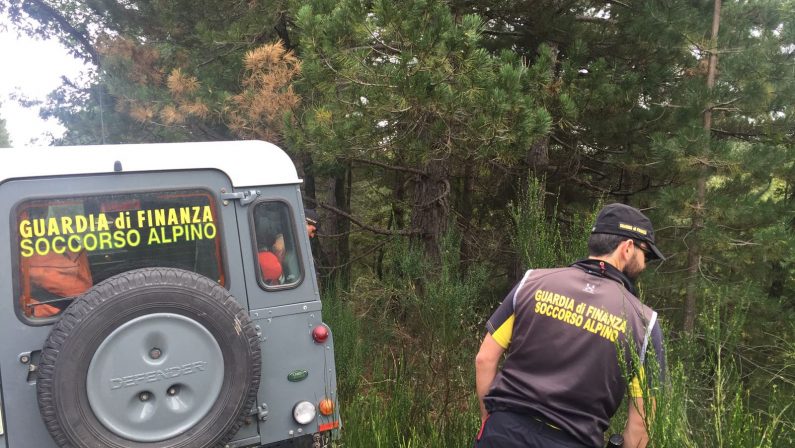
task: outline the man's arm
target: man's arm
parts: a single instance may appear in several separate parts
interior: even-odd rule
[[[624,448],[645,448],[649,441],[647,424],[654,416],[656,405],[654,397],[655,390],[660,390],[666,382],[666,363],[662,331],[658,321],[654,317],[650,334],[650,341],[653,352],[652,356],[642,353],[644,366],[641,367],[637,377],[633,378],[629,390],[628,405],[628,416],[624,434]],[[649,406],[645,408],[644,395],[649,402]],[[646,372],[654,372],[648,379],[646,376]],[[650,415],[646,415],[647,409]]]
[[[480,406],[481,420],[484,421],[488,415],[484,405],[483,399],[488,392],[496,375],[500,359],[505,350],[495,340],[489,333],[487,333],[476,356],[475,365],[476,363],[476,388]]]
[[[624,448],[646,448],[649,440],[646,426],[645,415],[644,401],[642,397],[629,397],[628,416],[626,426],[623,434],[624,440]],[[654,404],[653,398],[649,398],[652,400],[652,413]]]
[[[628,409],[628,416],[626,426],[623,434],[624,438],[624,448],[645,448],[649,441],[647,424],[654,416],[656,408],[655,391],[661,390],[666,382],[666,370],[667,370],[663,340],[662,330],[656,317],[656,313],[652,313],[650,330],[647,336],[649,340],[643,340],[644,352],[640,354],[642,364],[637,374],[629,384]],[[646,351],[648,343],[652,351],[651,356]],[[648,401],[648,407],[644,407],[644,395]],[[650,415],[646,415],[647,409]],[[646,377],[647,371],[650,376]]]

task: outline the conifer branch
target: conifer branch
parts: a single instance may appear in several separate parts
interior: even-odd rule
[[[576,15],[575,20],[579,22],[590,23],[605,25],[616,25],[617,21],[614,19],[582,15]]]
[[[325,270],[328,270],[327,275],[332,275],[335,271],[353,264],[355,262],[369,255],[382,247],[391,241],[387,239],[379,242],[367,249],[363,250],[361,254],[353,258],[342,264],[329,266],[319,265],[318,267]],[[318,234],[319,237],[327,238],[329,236],[322,234]]]
[[[321,55],[321,58],[326,66],[335,74],[355,84],[368,87],[383,87],[393,89],[397,88],[397,86],[386,84],[379,84],[369,83],[351,78],[342,74],[331,65],[327,58]]]
[[[233,46],[227,51],[216,55],[197,64],[197,67],[202,67],[234,52],[240,50],[249,46],[249,43],[240,43]],[[223,45],[227,43],[218,43]]]
[[[597,175],[602,179],[607,178],[608,174],[605,173],[584,165],[580,166],[583,170],[591,172]]]
[[[737,97],[725,102],[712,105],[707,109],[703,110],[702,113],[707,112],[707,110],[732,111],[738,111],[741,109],[735,108],[728,108],[726,107],[738,101],[744,97]]]
[[[653,102],[649,104],[666,108],[682,109],[688,107],[686,106],[673,104],[669,104],[656,102]]]
[[[643,186],[635,190],[623,190],[625,191],[617,190],[610,190],[609,194],[616,196],[622,196],[627,197],[632,196],[638,193],[651,189],[652,186],[650,178],[647,178],[646,184]]]
[[[332,212],[347,219],[354,224],[361,228],[377,234],[386,235],[403,235],[401,236],[417,235],[422,232],[418,229],[391,230],[374,227],[363,223],[348,213],[330,205],[305,197],[304,199],[315,204],[315,205]]]
[[[46,22],[53,21],[57,24],[59,29],[77,41],[82,47],[87,54],[92,63],[98,67],[101,65],[97,51],[86,36],[69,23],[67,19],[55,9],[47,4],[40,0],[26,0],[23,4],[23,9],[32,16],[36,16],[30,9],[31,5],[35,7],[42,16],[42,22]]]
[[[348,158],[349,161],[356,162],[364,163],[381,167],[389,170],[407,172],[411,173],[416,174],[423,177],[427,177],[427,173],[421,170],[415,168],[400,166],[390,165],[385,163],[367,159],[355,158]]]
[[[735,239],[729,239],[729,244],[736,247],[749,246],[761,246],[761,243],[750,241],[746,241]]]
[[[611,4],[615,4],[623,7],[628,9],[632,9],[629,5],[623,2],[615,0],[606,0],[605,3]]]
[[[378,33],[373,31],[367,26],[366,22],[363,22],[363,27],[367,30],[371,37],[383,47],[388,49],[397,54],[401,54],[401,50],[398,49],[387,44],[383,40],[378,37]]]
[[[505,36],[518,37],[522,37],[522,33],[517,32],[503,31],[488,30],[484,30],[482,34],[486,34],[496,36]]]
[[[196,123],[191,123],[191,127],[196,129],[203,133],[210,138],[216,141],[228,140],[229,138],[218,133],[207,126],[203,123],[199,122],[194,122]]]
[[[578,184],[586,187],[592,190],[597,191],[603,194],[607,194],[611,192],[605,188],[594,185],[586,181],[581,179],[576,176],[569,176],[567,179],[573,181]]]
[[[724,138],[737,138],[747,142],[761,142],[765,140],[765,137],[771,137],[771,132],[748,132],[734,131],[712,127],[710,131]],[[795,139],[791,138],[785,138],[784,141],[790,143],[795,142]],[[778,134],[772,134],[780,137]]]

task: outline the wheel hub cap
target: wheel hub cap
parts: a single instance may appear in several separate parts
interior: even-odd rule
[[[100,345],[94,354],[88,369],[86,386],[89,404],[95,416],[108,430],[125,439],[137,442],[157,442],[177,436],[195,425],[208,414],[219,395],[224,375],[223,353],[214,337],[203,325],[185,316],[169,313],[156,313],[136,318],[115,329]]]

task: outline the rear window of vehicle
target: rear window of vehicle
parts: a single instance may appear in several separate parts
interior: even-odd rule
[[[255,204],[252,214],[256,248],[257,249],[258,277],[260,285],[266,289],[294,287],[299,284],[303,277],[298,249],[296,234],[290,207],[286,203],[279,201],[265,201]]]
[[[34,319],[50,318],[61,313],[73,299],[94,285],[116,274],[143,267],[175,267],[199,273],[223,285],[225,281],[219,235],[219,224],[215,201],[210,193],[204,190],[178,191],[89,196],[26,201],[17,207],[15,241],[12,246],[18,254],[17,289],[21,311],[24,316]]]

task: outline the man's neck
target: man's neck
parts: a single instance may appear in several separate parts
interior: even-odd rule
[[[588,259],[593,260],[603,261],[609,264],[620,272],[624,266],[620,266],[620,261],[617,256],[613,256],[607,255],[609,256],[589,256]]]
[[[599,257],[589,256],[589,258],[578,263],[588,264],[593,263],[585,270],[589,270],[593,273],[597,274],[601,271],[601,275],[612,279],[624,285],[625,288],[633,294],[636,294],[636,291],[634,281],[628,277],[619,269],[615,266],[613,257]],[[597,262],[603,262],[610,267],[602,266],[601,268],[597,268]]]

